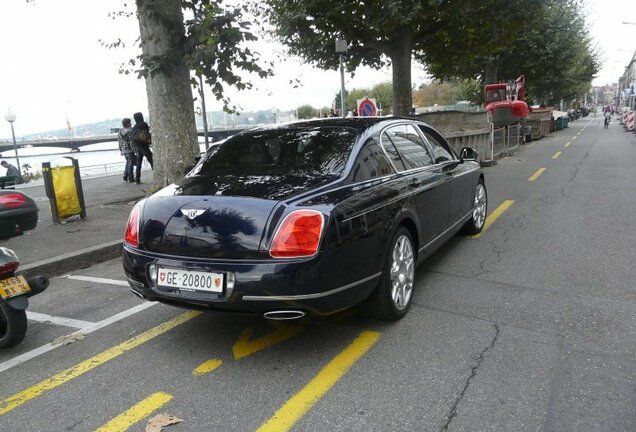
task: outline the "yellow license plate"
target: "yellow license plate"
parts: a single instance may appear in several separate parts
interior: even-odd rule
[[[4,299],[10,298],[16,296],[27,293],[31,291],[30,287],[23,276],[19,275],[20,276],[16,276],[0,280],[0,296]]]

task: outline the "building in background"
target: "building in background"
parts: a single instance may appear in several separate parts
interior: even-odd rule
[[[619,79],[617,89],[616,105],[632,109],[636,109],[636,51],[635,51],[628,65],[627,65],[623,74]]]

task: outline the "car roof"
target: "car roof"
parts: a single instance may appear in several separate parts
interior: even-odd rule
[[[307,120],[293,121],[294,122],[266,125],[245,131],[247,132],[276,129],[287,129],[322,126],[335,127],[350,127],[358,129],[362,128],[365,129],[378,124],[383,123],[389,124],[394,122],[406,120],[420,122],[418,119],[406,117],[392,117],[349,117],[345,118],[335,117]]]

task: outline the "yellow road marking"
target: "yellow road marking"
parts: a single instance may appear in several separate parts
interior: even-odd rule
[[[570,141],[568,142],[563,146],[567,148],[568,147],[573,143]]]
[[[176,327],[196,317],[202,313],[198,312],[187,312],[176,317],[138,335],[120,344],[90,358],[78,364],[60,372],[22,391],[15,394],[0,402],[0,415],[6,414],[21,405],[41,395],[47,391],[54,389],[63,384],[103,364]]]
[[[223,362],[219,359],[212,359],[203,363],[197,367],[192,371],[193,375],[198,376],[206,374],[211,372],[220,367]]]
[[[556,152],[552,157],[552,159],[556,159],[563,153],[560,151]]]
[[[538,177],[547,169],[542,167],[543,168],[539,168],[528,180],[529,181],[534,181],[538,179]]]
[[[578,136],[579,135],[575,136],[570,140],[572,141],[576,140]]]
[[[480,238],[482,234],[484,234],[497,219],[514,203],[514,200],[506,200],[501,204],[487,217],[482,230],[479,234],[472,235],[471,238]]]
[[[140,421],[173,399],[173,396],[169,394],[161,392],[157,392],[144,399],[132,407],[96,430],[96,432],[120,432],[128,430],[131,426]]]
[[[232,348],[235,361],[270,347],[296,335],[304,330],[302,326],[273,321],[271,323],[276,329],[276,330],[263,336],[253,339],[249,339],[254,331],[254,327],[245,328]]]
[[[274,414],[267,422],[260,426],[257,432],[286,432],[323,396],[346,374],[351,367],[375,345],[381,336],[379,332],[366,331],[361,333],[352,343],[337,355],[302,389],[291,398],[279,409]]]

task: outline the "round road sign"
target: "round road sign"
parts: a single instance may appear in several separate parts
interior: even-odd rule
[[[368,99],[364,99],[364,100],[360,102],[358,109],[358,115],[364,117],[373,117],[377,115],[377,109],[375,105],[372,100]]]

